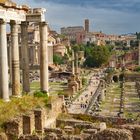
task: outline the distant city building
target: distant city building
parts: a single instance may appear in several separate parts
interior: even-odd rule
[[[61,28],[61,34],[66,35],[70,41],[75,41],[76,43],[77,39],[78,34],[82,33],[83,35],[84,31],[84,27],[82,26],[75,26],[71,27],[65,27]]]
[[[96,36],[91,32],[89,32],[85,34],[85,37],[83,41],[84,44],[91,43],[95,42],[96,40]]]
[[[89,31],[89,19],[85,19],[85,32],[88,33]]]

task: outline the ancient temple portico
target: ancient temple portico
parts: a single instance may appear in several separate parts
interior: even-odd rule
[[[8,24],[10,24],[11,32],[11,46],[10,48],[11,58],[9,66],[12,65],[9,68],[12,73],[10,73],[12,76],[12,95],[17,97],[21,96],[20,87],[20,74],[19,59],[19,55],[18,36],[18,31],[20,22],[26,20],[26,10],[28,9],[24,9],[22,6],[19,8],[15,5],[17,4],[7,1],[4,3],[0,4],[0,78],[0,90],[1,96],[5,101],[9,101],[9,80],[8,64],[8,60],[7,45],[6,26]],[[11,10],[11,6],[12,8],[14,10]]]
[[[9,82],[11,79],[12,89],[12,96],[19,97],[21,96],[22,91],[20,91],[20,85],[22,82],[23,86],[23,92],[27,92],[26,93],[30,91],[29,74],[29,65],[28,44],[28,30],[27,32],[29,22],[35,22],[39,24],[40,26],[40,48],[41,46],[40,55],[40,76],[41,90],[45,92],[48,92],[48,57],[47,46],[48,34],[47,25],[45,21],[45,9],[37,8],[33,9],[29,9],[29,7],[23,6],[19,6],[12,2],[8,0],[4,2],[0,2],[0,95],[5,101],[9,101]],[[10,55],[9,62],[9,66],[8,63],[7,40],[6,29],[6,25],[8,24],[10,25],[11,33],[11,39],[9,57]],[[21,29],[21,56],[22,58],[20,63],[19,56],[19,34],[19,29]],[[22,78],[20,78],[20,65],[21,63],[22,73]],[[20,84],[20,79],[22,79],[22,80]]]

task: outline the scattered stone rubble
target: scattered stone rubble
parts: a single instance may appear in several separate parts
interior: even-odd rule
[[[41,80],[40,79],[40,75],[39,71],[33,71],[35,72],[31,71],[29,74],[30,82],[37,81]]]
[[[106,123],[104,122],[93,123],[91,122],[78,120],[72,119],[57,119],[56,123],[56,127],[45,128],[41,127],[39,128],[43,131],[37,131],[27,134],[23,134],[16,137],[19,140],[140,140],[140,125],[127,125],[127,124],[118,126],[120,125],[115,126],[115,128],[107,128]],[[7,133],[0,133],[0,140],[15,140],[15,136],[19,133],[22,132],[18,129],[17,128],[17,124],[16,127],[13,127],[13,130],[4,131]],[[9,122],[7,129],[12,129],[10,124]],[[40,116],[37,117],[41,118],[40,117]],[[19,122],[19,121],[20,120],[16,121]],[[38,114],[39,115],[39,111]],[[40,119],[38,121],[40,120],[41,121]]]

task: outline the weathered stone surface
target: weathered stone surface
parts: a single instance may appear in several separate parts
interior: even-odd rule
[[[7,121],[4,125],[6,134],[10,135],[9,134],[11,135],[18,136],[22,134],[22,119],[20,118],[18,118],[12,121],[8,122]]]
[[[18,139],[21,140],[40,140],[40,138],[36,135],[28,135],[26,136],[22,136]]]
[[[58,140],[58,138],[56,134],[55,133],[51,133],[47,135],[46,136],[43,140]]]
[[[45,126],[45,119],[46,115],[45,114],[45,110],[43,109],[36,109],[35,111],[34,109],[35,121],[35,128],[36,132],[42,132],[42,134]]]
[[[121,128],[124,129],[130,130],[133,134],[133,139],[136,140],[140,140],[140,125],[122,125]]]
[[[91,124],[87,122],[83,122],[81,123],[77,123],[73,126],[76,128],[85,129],[99,129],[97,130],[101,129],[97,126],[91,123]]]
[[[113,129],[107,129],[96,134],[92,136],[91,135],[91,139],[96,140],[133,140],[132,135],[132,134],[129,130],[123,129],[117,129],[111,128]]]
[[[8,140],[8,139],[5,133],[0,133],[0,140]]]
[[[85,140],[91,140],[91,137],[90,139],[91,135],[87,133],[83,133],[81,134],[80,135],[83,140],[87,139]]]
[[[59,139],[62,140],[82,140],[81,136],[79,135],[64,135]]]
[[[102,131],[106,129],[107,127],[106,128],[106,123],[102,122],[101,124],[100,122],[100,131]]]
[[[85,133],[90,134],[96,134],[97,133],[97,129],[85,129],[81,132]]]
[[[136,127],[133,132],[133,139],[136,140],[140,140],[140,127]]]
[[[32,134],[32,133],[35,129],[35,125],[34,114],[32,111],[29,115],[23,115],[23,133],[24,135],[28,135]]]
[[[74,128],[71,126],[65,126],[64,129],[65,133],[70,134],[68,135],[74,134]]]
[[[53,133],[61,135],[63,133],[62,129],[58,128],[45,128],[44,131],[46,133]]]

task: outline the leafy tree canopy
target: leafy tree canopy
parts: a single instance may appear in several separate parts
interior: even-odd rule
[[[92,67],[99,67],[103,64],[107,63],[110,56],[110,48],[106,46],[93,46],[95,47],[86,48],[86,52],[85,50],[86,55],[86,59],[84,63],[85,66]]]
[[[53,55],[53,60],[54,64],[59,64],[59,65],[63,63],[62,57],[56,54]]]

